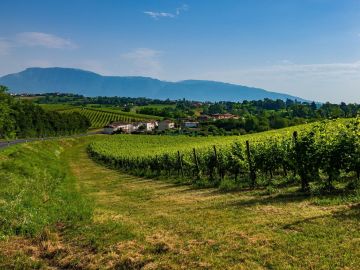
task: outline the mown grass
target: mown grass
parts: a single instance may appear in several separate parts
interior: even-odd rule
[[[21,237],[25,239],[35,239],[41,237],[45,231],[55,231],[55,227],[60,224],[69,228],[75,226],[84,222],[89,223],[92,217],[92,208],[91,203],[82,197],[74,187],[74,178],[70,177],[68,166],[61,157],[63,151],[70,146],[71,142],[46,141],[14,146],[0,152],[0,239],[5,242],[11,243],[15,237]],[[0,252],[0,269],[6,269],[11,268],[10,265],[15,266],[19,269],[35,267],[38,263],[32,264],[31,260],[17,259],[25,256],[21,252],[14,255],[14,259],[8,261],[6,255],[7,249],[1,250],[5,252]]]
[[[188,186],[180,186],[157,181],[140,179],[119,173],[109,169],[100,167],[89,160],[85,153],[79,150],[76,163],[72,162],[72,167],[79,182],[79,187],[83,193],[90,195],[96,203],[95,212],[95,220],[102,223],[117,222],[128,224],[134,237],[125,249],[128,253],[128,257],[133,259],[133,266],[137,263],[150,266],[154,269],[164,268],[211,269],[321,269],[356,269],[360,263],[360,234],[359,230],[360,212],[359,204],[354,203],[350,204],[332,203],[337,198],[327,197],[305,197],[291,189],[281,190],[281,194],[261,195],[263,191],[254,191],[222,193],[214,189],[194,189]],[[113,244],[110,242],[104,241],[103,249]],[[81,172],[86,169],[86,174]]]
[[[0,251],[22,241],[12,256],[7,256],[8,265],[14,268],[22,260],[27,269],[52,267],[76,269],[357,269],[360,264],[360,207],[358,202],[347,203],[337,200],[337,197],[308,197],[291,189],[282,189],[270,195],[264,190],[258,190],[224,193],[214,189],[197,189],[189,186],[177,185],[168,182],[143,179],[106,168],[89,159],[86,152],[86,146],[89,140],[97,140],[98,137],[77,139],[69,144],[66,139],[59,144],[63,147],[58,161],[69,174],[69,189],[83,200],[93,202],[93,218],[81,223],[71,222],[75,225],[55,225],[53,233],[44,231],[37,238],[42,240],[35,247],[33,241],[29,243],[36,251],[29,255],[24,246],[24,239],[12,238],[12,244],[0,244]],[[11,153],[33,145],[18,146],[16,151],[9,148],[7,153],[1,154],[1,162],[8,160]],[[49,145],[42,150],[51,152]],[[65,207],[57,211],[67,211]]]
[[[73,189],[74,181],[69,177],[67,164],[61,159],[61,155],[66,145],[62,146],[58,141],[47,141],[15,146],[0,152],[0,196],[1,200],[0,205],[0,225],[2,238],[8,235],[17,235],[34,236],[40,233],[43,227],[56,222],[65,222],[72,223],[77,220],[88,219],[91,214],[91,206]]]

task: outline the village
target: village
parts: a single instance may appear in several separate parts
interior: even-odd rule
[[[231,119],[239,119],[239,117],[232,114],[227,113],[223,114],[200,115],[197,120],[185,119],[181,119],[175,123],[175,121],[168,119],[157,121],[152,120],[146,121],[128,123],[126,122],[113,122],[105,126],[103,130],[103,134],[115,134],[124,133],[128,134],[135,133],[149,133],[157,131],[160,132],[173,129],[195,129],[199,128],[201,122],[208,122],[220,120]]]

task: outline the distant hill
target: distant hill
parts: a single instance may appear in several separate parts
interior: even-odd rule
[[[57,92],[75,93],[87,96],[113,96],[136,97],[143,97],[161,99],[184,99],[203,101],[230,101],[257,100],[266,98],[287,100],[288,99],[303,101],[305,100],[301,98],[281,93],[272,92],[262,89],[214,81],[196,80],[188,80],[176,82],[169,82],[147,77],[127,76],[104,76],[88,71],[78,69],[53,67],[55,68],[29,68],[21,72],[7,75],[0,78],[0,84],[8,86],[13,93],[34,93]]]

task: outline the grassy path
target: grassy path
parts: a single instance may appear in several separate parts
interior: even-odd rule
[[[120,173],[97,164],[88,158],[85,149],[85,144],[79,144],[67,151],[65,156],[76,179],[78,189],[94,202],[95,209],[94,224],[80,232],[81,240],[95,246],[98,252],[110,250],[120,257],[119,269],[138,269],[143,267],[147,269],[356,269],[360,264],[360,213],[358,205],[334,206],[319,206],[300,196],[289,196],[285,194],[276,196],[267,196],[254,192],[231,193],[223,194],[211,189],[195,190],[185,186],[177,186],[167,183],[141,179]]]

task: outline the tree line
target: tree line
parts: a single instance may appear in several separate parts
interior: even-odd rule
[[[41,137],[45,137],[65,135],[69,135],[86,132],[90,125],[90,121],[84,116],[76,112],[63,114],[58,112],[46,111],[39,106],[32,103],[31,101],[27,100],[16,99],[8,93],[8,88],[4,86],[0,86],[0,138],[7,139],[18,138]]]

